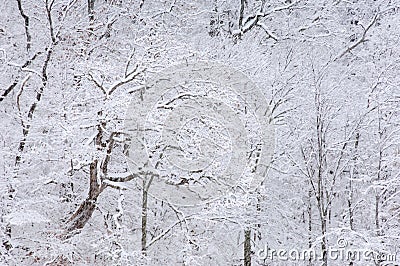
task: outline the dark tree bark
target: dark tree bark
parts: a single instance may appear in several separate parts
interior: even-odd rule
[[[251,231],[252,230],[248,229],[246,230],[245,231],[244,249],[244,266],[251,266]]]
[[[98,160],[94,160],[90,165],[90,172],[89,189],[88,196],[85,201],[82,202],[80,206],[71,217],[68,221],[67,232],[69,233],[74,232],[80,229],[82,229],[92,216],[95,209],[97,200],[102,191],[106,188],[106,184],[98,184],[98,174],[97,170]]]
[[[148,192],[147,194],[145,179],[143,182],[142,201],[142,212],[141,229],[142,233],[141,240],[141,249],[143,254],[146,254],[147,246],[147,210]]]
[[[35,111],[39,102],[41,101],[42,95],[46,86],[47,86],[48,78],[47,71],[48,65],[51,59],[52,52],[53,52],[52,48],[48,48],[46,58],[43,65],[42,70],[42,83],[41,87],[37,90],[36,96],[33,103],[30,108],[27,114],[27,118],[25,122],[22,119],[21,121],[23,129],[22,131],[23,135],[21,140],[19,144],[18,151],[19,152],[15,160],[15,165],[18,166],[21,160],[21,157],[23,152],[25,148],[27,137],[29,133],[31,124],[33,117]],[[19,107],[20,109],[18,100],[17,101],[18,109]]]
[[[26,46],[28,52],[29,51],[31,46],[31,35],[29,31],[29,18],[25,13],[23,9],[21,0],[17,0],[18,8],[20,12],[20,14],[24,20],[25,31],[27,44]]]

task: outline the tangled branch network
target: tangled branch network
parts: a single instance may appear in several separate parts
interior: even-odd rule
[[[154,76],[148,83],[138,99],[132,101],[127,112],[125,127],[130,139],[130,146],[127,158],[130,171],[138,176],[136,180],[149,194],[173,204],[184,205],[198,205],[218,198],[238,188],[247,191],[255,190],[264,179],[272,157],[274,144],[274,132],[271,124],[267,101],[259,89],[242,73],[232,68],[218,63],[202,62],[194,62],[181,64],[168,68]]]

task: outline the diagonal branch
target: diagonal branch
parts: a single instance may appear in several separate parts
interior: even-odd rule
[[[346,54],[350,52],[362,43],[366,41],[366,35],[371,28],[375,23],[378,17],[379,13],[376,13],[370,22],[364,30],[362,36],[352,45],[347,48],[334,59],[334,61],[335,61],[341,58]]]
[[[23,9],[21,0],[16,0],[18,5],[18,8],[20,12],[20,14],[24,20],[25,28],[26,37],[27,41],[27,50],[29,50],[31,46],[31,35],[29,31],[29,17],[25,14]]]
[[[277,7],[265,12],[263,12],[263,5],[261,8],[260,12],[254,15],[249,16],[243,21],[243,17],[244,7],[243,3],[241,6],[239,22],[239,32],[234,33],[240,37],[241,36],[250,30],[255,26],[259,26],[266,30],[270,37],[276,40],[278,38],[272,34],[267,30],[266,26],[258,22],[261,18],[266,17],[274,13],[292,8],[293,6],[297,4],[297,0],[292,3],[284,6]]]
[[[51,13],[54,2],[54,0],[51,0],[49,4],[49,0],[46,0],[46,11],[49,24],[50,32],[51,39],[53,44],[56,43],[56,38],[54,32],[53,20],[52,19]]]
[[[133,70],[128,73],[127,74],[127,70],[125,70],[125,77],[116,82],[117,83],[112,84],[108,90],[104,87],[102,83],[101,83],[94,77],[92,73],[88,72],[88,79],[94,83],[102,92],[107,99],[116,89],[128,83],[133,80],[144,71],[146,69],[138,70],[137,71],[138,67],[137,65]]]
[[[278,41],[278,37],[270,31],[264,23],[258,22],[257,25],[258,26],[262,28],[267,34],[269,38],[271,38],[276,41]]]
[[[88,74],[89,80],[90,80],[102,91],[104,95],[107,95],[107,91],[106,90],[100,82],[89,72]]]
[[[0,102],[3,101],[6,96],[15,88],[18,83],[17,81],[13,81],[15,82],[9,86],[0,97]]]
[[[13,83],[6,89],[0,97],[0,102],[4,100],[16,86],[18,83],[18,79],[15,79]],[[23,70],[31,64],[37,57],[37,56],[42,54],[42,52],[38,52],[36,53],[22,65],[21,66],[17,66]]]
[[[245,3],[246,5],[246,0],[241,0],[240,12],[239,17],[239,27],[242,27],[244,13]]]
[[[42,80],[42,84],[40,88],[38,90],[36,94],[36,98],[34,102],[31,106],[28,112],[27,117],[27,123],[23,129],[23,136],[19,144],[19,145],[18,149],[19,153],[16,157],[15,164],[16,165],[20,164],[22,153],[24,150],[28,134],[29,134],[30,124],[33,118],[34,113],[37,107],[37,105],[41,100],[41,99],[43,92],[47,85],[48,80],[47,71],[48,65],[51,59],[52,52],[53,52],[52,48],[48,48],[47,55],[42,68],[42,74],[41,72]]]
[[[127,83],[128,83],[134,79],[140,74],[144,71],[146,70],[144,69],[138,71],[137,69],[138,67],[137,65],[134,70],[130,72],[127,76],[111,86],[109,90],[108,95],[110,95],[119,87]]]

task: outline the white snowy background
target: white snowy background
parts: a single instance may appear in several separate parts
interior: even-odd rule
[[[322,261],[284,261],[259,259],[256,252],[265,247],[303,250],[312,247],[319,251],[337,247],[337,239],[345,239],[351,249],[365,249],[400,256],[400,2],[391,0],[260,0],[210,1],[176,0],[84,0],[0,0],[0,193],[1,199],[0,240],[0,264],[9,265],[326,265],[398,265],[399,262],[377,261],[344,261],[327,258]],[[125,114],[131,100],[140,100],[145,82],[167,67],[187,60],[206,60],[220,62],[245,73],[260,89],[268,101],[271,112],[270,122],[275,128],[275,149],[273,161],[265,180],[257,192],[249,193],[236,191],[215,202],[194,208],[177,206],[147,195],[130,174],[125,157],[129,142],[123,132]]]

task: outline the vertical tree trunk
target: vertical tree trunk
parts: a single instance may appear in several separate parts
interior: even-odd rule
[[[379,209],[380,196],[378,195],[376,195],[375,198],[375,223],[376,229],[376,233],[379,237],[381,235],[380,232]]]
[[[26,47],[27,51],[29,51],[31,47],[31,43],[32,39],[29,29],[29,18],[24,12],[24,10],[22,6],[22,2],[21,0],[17,0],[18,8],[20,12],[20,14],[24,20],[25,31],[26,37],[27,46]]]
[[[148,215],[147,217],[148,197],[148,192],[152,183],[154,176],[150,176],[149,180],[146,183],[147,178],[144,179],[142,183],[143,188],[142,197],[142,221],[141,231],[142,235],[141,240],[141,246],[142,254],[146,256],[147,246],[147,223]]]
[[[348,219],[350,230],[354,230],[354,221],[353,200],[353,193],[354,195],[353,188],[353,181],[352,181],[357,173],[356,166],[356,164],[358,156],[358,148],[360,135],[358,131],[355,137],[355,141],[354,150],[355,148],[354,154],[352,160],[353,161],[352,168],[350,172],[350,174],[348,186],[348,213],[349,221]],[[353,266],[354,265],[353,261],[349,261],[349,266]]]
[[[141,230],[141,234],[142,232],[141,239],[141,246],[142,254],[144,255],[146,254],[147,238],[147,207],[148,193],[146,188],[146,184],[145,180],[143,180],[143,184],[142,201],[142,211]]]
[[[379,143],[379,157],[377,173],[377,180],[379,184],[382,179],[381,172],[382,171],[383,155],[382,145],[383,141],[383,133],[381,121],[382,117],[381,110],[379,106],[378,108],[378,123]],[[375,224],[377,237],[381,235],[380,222],[379,212],[380,204],[380,190],[378,187],[375,192]]]
[[[328,264],[328,250],[327,252],[328,246],[326,234],[327,230],[327,225],[326,216],[323,217],[325,218],[321,220],[321,232],[323,236],[322,237],[321,247],[323,266],[327,266]]]
[[[95,0],[88,0],[88,14],[89,20],[91,23],[94,19],[94,6]]]
[[[251,231],[252,230],[248,229],[246,230],[245,231],[244,249],[244,266],[251,266]]]
[[[312,245],[312,206],[311,202],[312,196],[312,188],[310,188],[308,194],[308,247],[311,251]],[[310,255],[309,261],[309,265],[312,266],[312,259]]]
[[[327,259],[327,246],[328,246],[326,233],[327,231],[327,221],[329,210],[329,196],[327,192],[326,182],[325,179],[328,178],[324,175],[327,163],[325,149],[326,151],[325,131],[323,109],[323,101],[321,98],[321,92],[318,86],[315,97],[316,108],[317,106],[316,125],[317,149],[318,153],[317,154],[317,202],[320,216],[321,226],[321,232],[322,238],[321,247],[323,266],[328,266]]]
[[[353,230],[354,217],[353,216],[353,208],[352,204],[353,194],[352,181],[352,177],[350,177],[349,182],[349,189],[348,204],[348,208],[349,222],[350,230]],[[350,261],[349,264],[349,266],[353,266],[354,265],[353,261]]]
[[[348,203],[349,221],[349,225],[351,230],[353,230],[354,226],[354,218],[352,202],[353,196],[352,180],[350,178],[349,183],[349,192]]]
[[[94,6],[95,0],[88,0],[88,16],[89,22],[88,33],[90,37],[93,33],[94,14]]]

